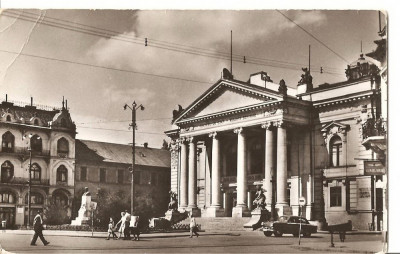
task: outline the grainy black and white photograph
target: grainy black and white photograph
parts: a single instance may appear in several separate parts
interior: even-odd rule
[[[390,11],[382,9],[357,10],[291,9],[213,10],[167,9],[68,9],[6,8],[0,9],[0,230],[0,253],[336,253],[388,253],[388,216],[388,160],[388,23]]]

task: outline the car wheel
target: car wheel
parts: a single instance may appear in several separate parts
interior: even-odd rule
[[[304,232],[303,235],[305,237],[310,237],[311,235],[311,233],[309,232]]]
[[[277,230],[276,231],[275,229],[274,234],[276,237],[281,237],[283,233]]]
[[[268,237],[270,237],[272,234],[272,232],[270,231],[264,231],[264,235]]]

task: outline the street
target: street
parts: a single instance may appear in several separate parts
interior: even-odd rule
[[[340,243],[338,235],[335,235],[335,248],[330,248],[330,235],[320,233],[316,234],[309,238],[302,238],[300,247],[298,244],[298,238],[288,235],[281,237],[265,237],[261,231],[245,232],[210,233],[206,232],[202,232],[199,238],[189,238],[187,233],[171,233],[143,234],[140,241],[105,240],[106,234],[99,233],[93,238],[86,236],[79,236],[71,234],[82,234],[79,232],[69,232],[70,236],[50,235],[51,232],[44,233],[46,239],[52,243],[48,246],[43,246],[39,239],[36,246],[29,246],[32,235],[9,231],[1,234],[0,243],[3,249],[12,253],[129,253],[223,253],[297,253],[301,252],[310,253],[319,253],[328,251],[346,253],[364,253],[368,252],[373,253],[379,252],[382,248],[381,235],[371,234],[348,235],[344,243]]]

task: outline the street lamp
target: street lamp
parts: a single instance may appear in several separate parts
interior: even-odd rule
[[[29,164],[28,175],[29,173],[28,180],[28,224],[27,222],[28,227],[30,226],[31,218],[31,184],[32,186],[31,179],[32,160],[32,154],[31,139],[33,135],[31,132],[28,136],[29,138],[29,144],[28,148],[29,154]],[[23,139],[27,138],[26,134],[25,136],[24,134]],[[37,135],[37,139],[40,139],[39,135],[38,137]]]
[[[134,176],[135,156],[135,139],[136,119],[136,109],[137,111],[140,107],[141,110],[144,110],[144,107],[141,103],[138,107],[135,101],[132,103],[132,107],[131,107],[127,104],[124,105],[124,109],[125,111],[128,107],[132,112],[132,122],[130,125],[132,128],[133,135],[132,144],[132,166],[130,169],[131,175],[132,173],[131,182],[131,214],[133,214],[134,198]]]

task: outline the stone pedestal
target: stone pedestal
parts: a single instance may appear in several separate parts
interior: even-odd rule
[[[210,206],[212,207],[207,208],[206,214],[207,212],[207,217],[225,217],[225,209],[224,209],[220,207],[216,207]]]
[[[165,219],[171,222],[171,224],[174,224],[182,220],[183,218],[184,213],[180,213],[179,211],[170,209],[165,214]]]
[[[259,208],[255,208],[251,213],[251,218],[249,222],[245,224],[244,223],[244,228],[250,228],[254,230],[261,227],[263,222],[267,221],[268,217],[268,210]]]
[[[193,208],[186,208],[186,211],[193,215],[193,217],[201,217],[201,210],[199,208],[195,207]]]
[[[90,206],[91,202],[91,196],[89,195],[83,195],[82,197],[81,206],[78,212],[78,217],[74,220],[71,221],[71,225],[79,225],[90,224],[91,214],[91,210]]]
[[[279,216],[288,215],[292,215],[292,210],[290,206],[286,203],[282,203],[284,204],[277,204],[275,205],[276,211],[278,215]]]
[[[251,214],[248,208],[246,207],[237,206],[232,209],[232,217],[250,217],[251,215]]]

